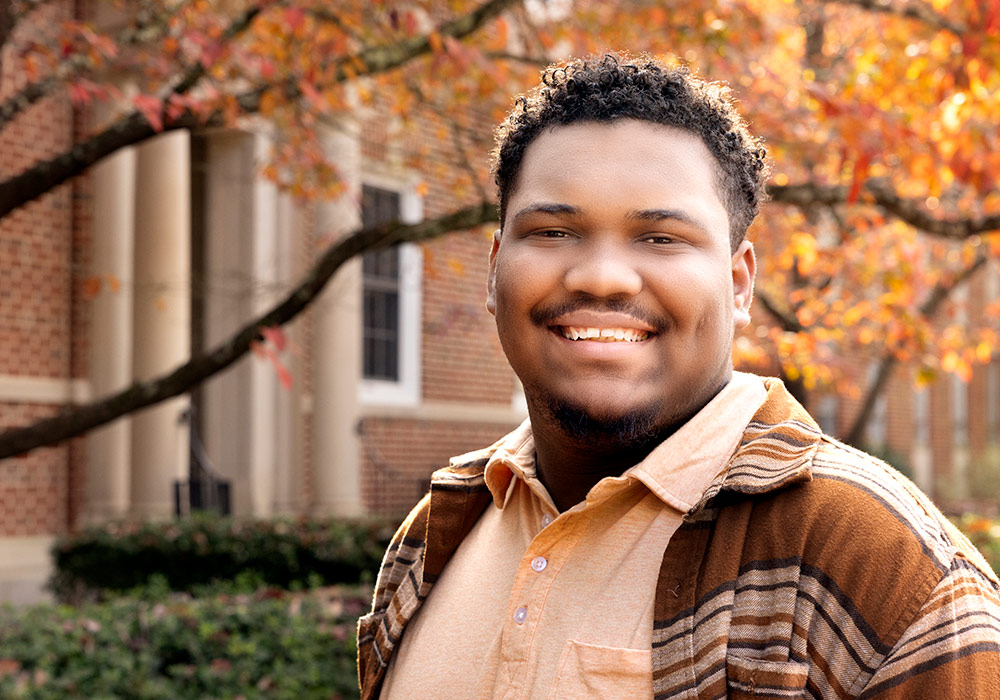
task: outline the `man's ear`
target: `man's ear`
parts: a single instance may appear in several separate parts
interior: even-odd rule
[[[486,309],[495,316],[496,304],[495,288],[496,284],[496,260],[501,238],[501,229],[495,229],[493,236],[493,240],[489,257],[488,288],[488,293],[486,303]]]
[[[738,329],[744,328],[750,324],[750,307],[752,302],[754,281],[756,266],[754,249],[750,241],[744,240],[732,256],[732,273],[734,300],[734,326]]]

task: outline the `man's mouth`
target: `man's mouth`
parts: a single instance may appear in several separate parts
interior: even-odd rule
[[[646,331],[630,328],[604,328],[569,326],[555,326],[553,330],[570,340],[577,341],[590,341],[610,343],[615,342],[640,342],[645,340],[649,337],[650,333]]]

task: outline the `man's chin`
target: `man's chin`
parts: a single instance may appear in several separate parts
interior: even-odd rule
[[[649,442],[658,441],[663,430],[663,408],[659,403],[649,405],[599,411],[565,401],[550,399],[544,403],[544,409],[548,415],[566,436],[581,443],[606,445],[613,444],[627,449],[639,447]]]

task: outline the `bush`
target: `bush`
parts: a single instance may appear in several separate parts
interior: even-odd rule
[[[1000,520],[973,514],[966,514],[954,519],[955,523],[984,556],[996,573],[1000,574]]]
[[[253,595],[217,596],[200,600],[177,594],[159,602],[123,598],[79,607],[40,605],[26,610],[0,609],[0,697],[7,699],[60,700],[67,698],[128,698],[138,700],[164,700],[216,698],[303,700],[357,697],[355,621],[370,605],[370,588],[333,588],[299,594],[267,589]]]
[[[170,590],[187,591],[218,581],[233,581],[239,576],[252,578],[255,583],[290,589],[321,585],[371,583],[377,574],[383,554],[394,531],[394,524],[384,520],[353,521],[335,520],[270,520],[248,521],[204,515],[163,523],[116,523],[90,529],[59,540],[52,549],[56,572],[49,585],[59,600],[68,601],[106,597],[105,592],[127,591],[146,584],[154,576],[162,577]]]

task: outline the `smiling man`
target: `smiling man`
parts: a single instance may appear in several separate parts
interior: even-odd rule
[[[778,381],[732,371],[733,333],[748,324],[756,259],[745,234],[764,197],[764,152],[719,87],[649,59],[606,56],[550,68],[499,128],[495,162],[501,223],[491,250],[487,303],[506,354],[524,387],[530,419],[490,448],[456,458],[433,476],[430,492],[400,527],[380,572],[372,611],[359,624],[359,669],[363,698],[414,699],[429,698],[1000,698],[1000,602],[996,578],[976,551],[912,485],[882,463],[826,437]]]

